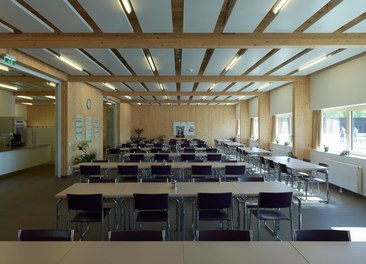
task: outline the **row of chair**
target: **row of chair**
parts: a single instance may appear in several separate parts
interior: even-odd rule
[[[19,230],[18,235],[18,241],[74,241],[74,230],[46,229],[29,229],[27,230]],[[315,229],[311,229],[309,230],[297,230],[295,238],[296,241],[351,241],[349,230]],[[196,237],[196,241],[253,241],[251,230],[197,230]],[[110,231],[108,234],[108,241],[165,241],[166,236],[165,234],[165,230],[160,231],[154,230],[135,230],[131,231]]]

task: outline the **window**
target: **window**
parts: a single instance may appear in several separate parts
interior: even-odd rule
[[[258,131],[259,127],[258,121],[258,117],[253,117],[255,118],[251,118],[251,139],[256,140],[258,139],[259,133]]]
[[[277,138],[279,144],[285,144],[285,142],[291,143],[292,141],[291,134],[292,136],[292,114],[284,114],[282,115],[278,115],[276,119],[276,140]]]
[[[355,107],[343,109],[331,110],[323,111],[322,116],[322,145],[329,146],[329,151],[334,152],[340,152],[344,150],[351,150],[353,154],[357,154],[366,155],[366,106],[361,107]]]

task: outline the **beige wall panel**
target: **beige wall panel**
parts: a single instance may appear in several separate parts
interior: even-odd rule
[[[174,138],[173,131],[173,122],[195,122],[195,134],[193,138],[200,138],[207,141],[212,146],[215,138],[234,138],[236,133],[236,119],[235,106],[132,106],[131,129],[131,135],[135,136],[134,129],[137,128],[142,128],[145,130],[141,137],[151,138],[155,138],[159,135],[165,135],[167,139]]]
[[[246,101],[242,101],[241,103],[240,112],[241,110],[240,116],[241,134],[241,143],[243,143],[247,145],[249,144],[250,132],[250,127],[249,108],[249,102],[247,99]]]
[[[312,132],[312,112],[310,109],[310,81],[309,77],[305,77],[301,80],[293,82],[293,151],[295,155],[302,159],[305,158],[309,158],[311,146]]]
[[[258,96],[258,106],[259,128],[259,146],[263,148],[269,148],[271,141],[271,126],[270,105],[270,92],[265,92],[267,93],[263,93]]]
[[[35,105],[31,106],[27,106],[27,127],[55,127],[56,123],[55,110],[55,105]]]
[[[68,136],[68,155],[67,162],[69,169],[70,174],[70,167],[73,163],[75,157],[80,155],[80,151],[76,149],[77,142],[76,137],[75,124],[76,120],[76,116],[83,116],[83,140],[85,140],[85,120],[88,115],[92,118],[92,142],[90,145],[90,151],[96,151],[98,160],[103,158],[103,103],[101,91],[83,83],[67,83],[68,95],[68,102],[67,100],[68,108]],[[94,132],[94,118],[99,118],[99,137],[95,139]],[[91,99],[92,103],[91,109],[87,109],[86,103],[87,99]]]
[[[122,143],[126,142],[130,139],[132,131],[131,126],[131,110],[132,108],[130,104],[123,103],[119,105],[119,110],[120,114],[119,125],[120,130],[119,134],[119,138],[118,143]]]
[[[103,148],[106,148],[108,146],[107,129],[107,124],[108,108],[109,106],[104,104],[103,107]]]

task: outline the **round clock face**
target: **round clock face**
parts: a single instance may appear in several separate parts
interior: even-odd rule
[[[91,106],[92,104],[90,99],[87,99],[86,103],[87,109],[91,109]]]

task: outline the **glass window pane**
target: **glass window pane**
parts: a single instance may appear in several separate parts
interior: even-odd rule
[[[281,115],[277,116],[277,134],[276,136],[279,141],[280,144],[284,144],[286,142],[292,142],[291,136],[292,116],[291,114],[287,114],[285,115]]]
[[[347,114],[343,109],[339,111],[329,111],[323,112],[322,117],[322,145],[326,145],[329,146],[329,151],[334,152],[339,152],[343,150],[347,149],[347,139],[348,131],[346,130],[347,126],[347,122],[346,118]]]
[[[366,110],[356,110],[351,112],[352,120],[351,118],[352,140],[352,148],[353,152],[366,153]]]

